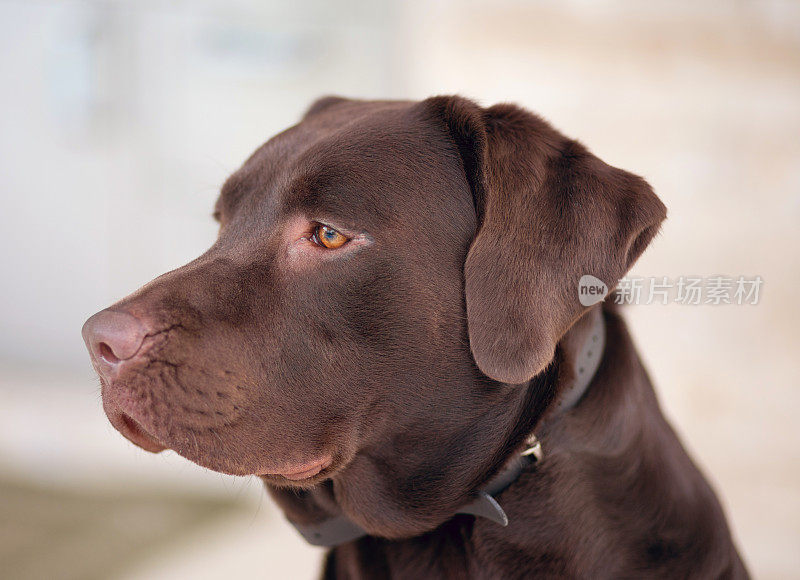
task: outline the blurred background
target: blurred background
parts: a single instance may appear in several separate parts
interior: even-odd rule
[[[210,213],[220,184],[262,141],[295,122],[314,98],[331,92],[355,97],[418,98],[457,92],[486,104],[511,100],[539,112],[567,134],[580,139],[605,161],[645,176],[670,209],[669,221],[633,272],[643,276],[760,275],[764,280],[758,305],[629,306],[626,313],[667,415],[718,491],[746,562],[758,578],[790,578],[800,571],[799,315],[800,311],[800,2],[651,1],[647,2],[398,0],[258,2],[207,0],[189,2],[0,0],[0,406],[0,575],[6,578],[310,578],[316,575],[322,553],[305,545],[274,508],[256,481],[213,474],[168,453],[153,457],[129,444],[107,424],[79,331],[85,318],[160,274],[200,254],[216,237]]]

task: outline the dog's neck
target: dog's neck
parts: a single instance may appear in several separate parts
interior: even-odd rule
[[[605,331],[602,310],[598,307],[591,310],[575,323],[559,344],[556,366],[555,392],[542,421],[551,422],[570,411],[581,400],[593,378],[602,357],[605,339]],[[508,524],[508,519],[503,509],[493,496],[501,492],[513,483],[521,473],[542,457],[542,450],[533,432],[527,424],[531,419],[528,407],[538,399],[530,391],[541,387],[533,381],[525,388],[515,387],[523,397],[520,405],[517,423],[511,431],[512,437],[519,437],[520,431],[525,435],[524,446],[514,448],[512,453],[504,458],[499,468],[473,495],[469,500],[454,512],[484,517],[504,526]],[[315,545],[335,546],[369,534],[364,529],[341,512],[310,523],[290,520],[307,541]]]

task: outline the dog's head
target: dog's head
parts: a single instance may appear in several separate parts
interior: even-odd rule
[[[557,343],[585,310],[578,300],[578,279],[591,273],[612,288],[654,236],[666,210],[642,179],[609,166],[535,116],[511,104],[484,108],[459,97],[437,97],[421,102],[372,102],[327,98],[315,103],[300,123],[263,144],[225,183],[215,209],[221,227],[215,244],[196,260],[155,280],[87,321],[83,333],[101,380],[104,407],[112,424],[134,443],[154,452],[168,447],[198,464],[230,474],[257,474],[276,486],[309,486],[359,468],[361,457],[377,457],[386,445],[421,473],[434,448],[455,451],[463,440],[480,441],[473,425],[519,385],[540,374],[553,359]]]

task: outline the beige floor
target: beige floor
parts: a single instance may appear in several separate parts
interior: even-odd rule
[[[176,490],[151,489],[134,492],[104,491],[74,486],[50,488],[28,481],[0,481],[0,566],[2,577],[17,580],[38,580],[45,578],[64,580],[84,580],[114,578],[133,580],[173,580],[179,578],[221,578],[228,574],[238,578],[314,578],[319,572],[321,551],[307,547],[272,507],[234,494],[226,498],[204,493],[181,493]]]
[[[128,492],[100,491],[77,486],[66,488],[43,485],[39,482],[0,480],[0,564],[4,577],[20,580],[37,580],[43,578],[59,578],[65,580],[99,579],[117,576],[127,570],[136,569],[139,563],[155,554],[170,553],[177,539],[187,537],[197,529],[206,529],[231,515],[245,512],[245,506],[232,497],[228,499],[157,490]]]
[[[179,578],[212,579],[226,577],[234,578],[309,579],[318,577],[321,567],[322,550],[309,547],[295,534],[293,529],[270,506],[263,508],[259,513],[235,514],[214,526],[200,529],[173,546],[171,550],[145,560],[121,577],[125,580],[174,580]]]

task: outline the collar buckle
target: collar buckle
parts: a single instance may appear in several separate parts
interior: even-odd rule
[[[526,448],[522,451],[521,455],[524,457],[533,456],[537,462],[541,461],[543,457],[543,453],[540,441],[538,439],[535,434],[530,434],[526,440]]]

